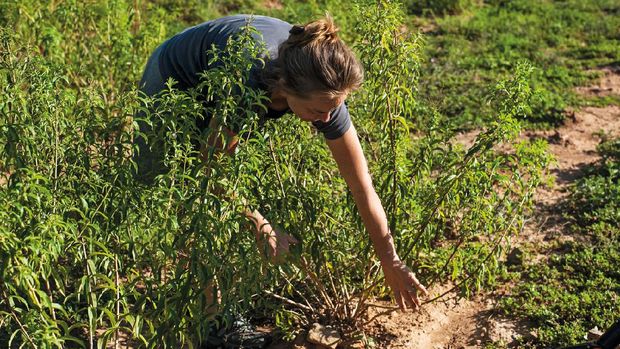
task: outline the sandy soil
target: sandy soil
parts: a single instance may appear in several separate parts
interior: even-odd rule
[[[609,66],[611,67],[606,67],[598,71],[601,75],[598,81],[594,84],[590,86],[584,87],[580,87],[576,89],[578,93],[586,95],[603,96],[612,95],[620,95],[620,66]]]

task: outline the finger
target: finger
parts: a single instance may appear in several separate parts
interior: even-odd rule
[[[400,291],[395,291],[394,293],[395,299],[399,307],[402,311],[406,311],[406,307],[402,298],[402,295]]]
[[[424,285],[422,285],[416,277],[415,274],[411,273],[410,277],[412,282],[415,286],[420,292],[423,296],[428,296],[428,292]]]
[[[421,303],[417,294],[417,291],[410,291],[409,293],[413,301],[418,309],[421,305]]]
[[[413,296],[415,296],[415,293],[412,293],[410,290],[409,292],[405,291],[404,293],[403,291],[403,296],[404,296],[406,304],[412,309],[416,309],[417,306],[415,300],[414,302]]]

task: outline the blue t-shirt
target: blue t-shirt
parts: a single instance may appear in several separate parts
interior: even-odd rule
[[[208,21],[185,30],[169,39],[161,46],[159,60],[159,68],[164,81],[171,77],[177,82],[177,88],[186,89],[199,85],[200,73],[209,69],[207,51],[214,45],[221,50],[225,47],[229,37],[241,31],[248,22],[255,28],[260,35],[253,35],[255,39],[264,42],[268,56],[264,58],[266,67],[277,60],[279,45],[288,39],[291,24],[275,18],[255,15],[234,15]],[[343,103],[331,113],[331,119],[325,123],[317,121],[312,124],[329,139],[335,139],[340,137],[350,128],[351,122],[347,106]],[[261,89],[267,91],[267,87],[262,81],[260,67],[255,66],[250,73],[250,77],[246,84],[248,87]],[[263,117],[269,119],[277,119],[291,110],[277,110],[269,109]],[[198,126],[204,127],[208,124],[208,120]]]

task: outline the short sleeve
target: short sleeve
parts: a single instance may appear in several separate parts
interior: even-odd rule
[[[331,113],[331,117],[329,121],[325,123],[318,121],[313,122],[313,124],[326,138],[331,140],[339,138],[344,135],[351,125],[351,119],[346,105],[344,102]]]

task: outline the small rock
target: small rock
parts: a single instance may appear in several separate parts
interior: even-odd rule
[[[335,349],[341,340],[341,336],[337,330],[329,326],[324,326],[318,323],[314,323],[312,329],[308,332],[307,339],[308,342],[324,346],[325,347]]]
[[[595,327],[591,329],[588,331],[586,339],[589,341],[595,341],[599,339],[602,335],[603,333],[601,330],[600,331],[596,325]]]
[[[581,120],[578,119],[576,114],[575,110],[568,109],[564,111],[565,118],[572,121],[574,123],[579,123]]]

